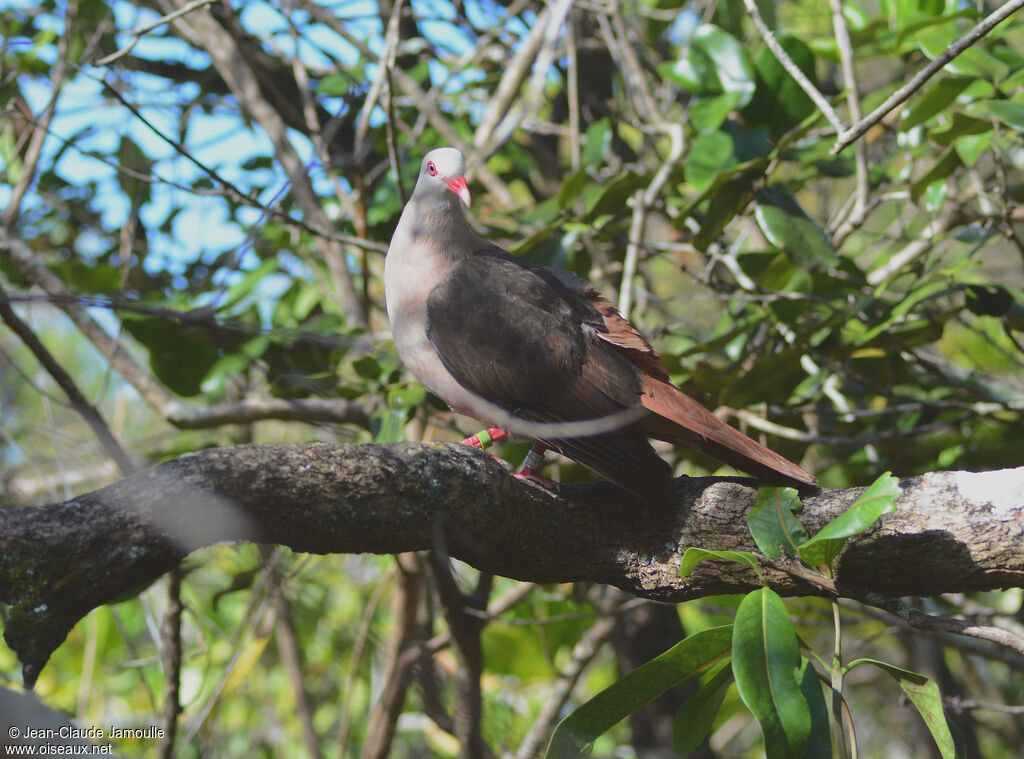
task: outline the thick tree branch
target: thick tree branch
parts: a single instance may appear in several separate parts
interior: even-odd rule
[[[78,620],[91,609],[145,587],[195,549],[230,539],[270,542],[313,553],[393,553],[439,548],[485,572],[540,583],[591,581],[612,584],[637,595],[675,602],[717,593],[745,592],[759,586],[754,572],[707,561],[683,583],[677,570],[686,546],[753,549],[744,518],[756,492],[746,478],[684,478],[677,482],[675,509],[656,509],[606,484],[565,486],[556,494],[515,479],[487,454],[461,445],[403,444],[350,446],[318,443],[244,446],[206,450],[187,455],[63,503],[31,509],[0,508],[0,600],[11,605],[4,637],[22,660],[28,684]],[[897,511],[848,543],[836,566],[836,590],[849,597],[919,595],[1024,585],[1024,468],[987,473],[941,472],[905,479]],[[807,499],[800,517],[812,534],[851,503],[860,490],[824,491]],[[825,591],[776,567],[763,569],[768,584],[782,594],[828,595]]]

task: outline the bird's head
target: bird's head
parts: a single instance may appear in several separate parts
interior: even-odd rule
[[[432,150],[424,156],[416,187],[416,192],[428,192],[440,194],[449,189],[469,208],[471,199],[465,175],[465,160],[463,154],[455,148],[446,147]]]

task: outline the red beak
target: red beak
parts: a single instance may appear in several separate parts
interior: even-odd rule
[[[460,198],[467,208],[471,206],[471,197],[467,182],[464,176],[460,175],[444,180],[449,189]]]

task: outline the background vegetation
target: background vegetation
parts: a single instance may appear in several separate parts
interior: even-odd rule
[[[194,3],[5,3],[0,64],[0,287],[0,502],[29,507],[95,488],[138,468],[202,448],[250,441],[456,439],[473,432],[403,371],[390,343],[383,305],[383,253],[426,149],[453,143],[470,156],[475,218],[483,234],[533,261],[573,270],[596,283],[652,339],[680,387],[836,488],[868,484],[886,469],[902,476],[940,469],[984,470],[1020,465],[1024,434],[1024,247],[1020,226],[1024,193],[1024,31],[1014,15],[948,63],[940,56],[994,8],[988,4],[926,0],[800,2],[558,1]],[[116,747],[128,756],[455,756],[451,700],[461,680],[441,609],[447,573],[421,557],[309,556],[245,544],[198,552],[167,582],[86,617],[43,672],[36,691],[47,703],[90,725],[178,725],[172,741],[127,742]],[[601,587],[537,587],[484,578],[460,564],[454,581],[483,595],[482,738],[493,755],[532,756],[545,746],[556,718],[683,637],[733,620],[740,599],[727,596],[662,607]],[[854,651],[924,672],[937,681],[968,756],[1017,757],[1024,747],[1022,656],[955,638],[908,633],[879,611],[843,602],[844,631]],[[846,686],[863,756],[920,757],[936,750],[928,731],[885,672],[859,673]],[[597,740],[594,756],[671,756],[672,718],[686,694],[677,689]],[[699,756],[754,757],[763,751],[758,726],[731,687]],[[925,610],[972,614],[1019,631],[1024,608],[1021,590],[914,601]],[[808,599],[787,605],[804,639],[828,651],[833,626],[828,604]],[[839,150],[838,138],[931,63],[940,69]],[[715,472],[713,461],[666,449],[681,473]],[[0,648],[0,676],[15,688],[16,660]],[[568,482],[591,476],[562,460],[552,475]],[[399,659],[410,638],[428,642],[411,665]],[[780,56],[804,73],[804,89],[784,70]],[[499,453],[517,462],[526,444],[508,444]]]

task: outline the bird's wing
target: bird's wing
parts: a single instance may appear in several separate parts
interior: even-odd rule
[[[601,312],[549,270],[529,266],[496,248],[465,257],[427,297],[427,337],[447,370],[467,390],[527,420],[539,422],[567,422],[601,418],[640,404],[642,383],[635,366],[622,355],[621,347],[601,336],[607,332]],[[540,439],[546,444],[598,472],[628,490],[642,495],[663,494],[669,485],[669,466],[654,453],[640,427],[634,423],[609,433],[585,437]]]

